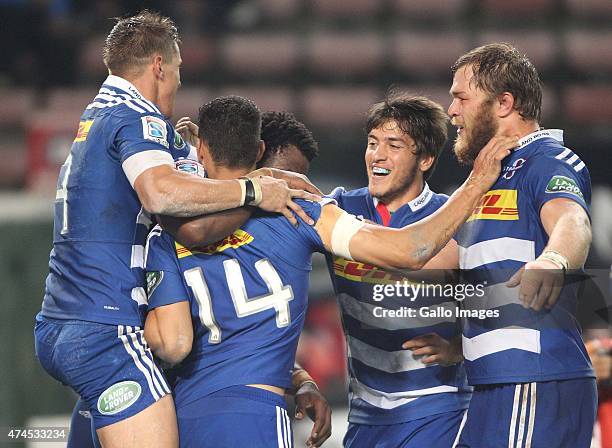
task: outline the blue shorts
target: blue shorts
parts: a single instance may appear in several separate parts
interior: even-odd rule
[[[118,422],[135,415],[171,392],[162,373],[156,365],[151,352],[144,339],[141,327],[117,326],[73,320],[56,320],[43,317],[39,314],[36,319],[35,336],[36,354],[43,368],[54,378],[73,389],[85,402],[90,410],[96,429]]]
[[[71,418],[69,434],[66,448],[100,448],[101,446],[99,442],[93,426],[91,414],[89,406],[80,398],[75,405]]]
[[[205,447],[244,448],[292,448],[293,444],[290,420],[286,410],[286,404],[283,397],[272,392],[248,386],[233,386],[208,395],[184,406],[177,403],[177,414],[180,448]]]
[[[476,386],[470,404],[467,417],[457,447],[466,448],[497,448],[501,447],[520,448],[586,448],[590,447],[597,406],[597,393],[595,380],[590,377],[570,380],[497,385]]]
[[[367,425],[350,423],[342,445],[346,448],[451,448],[457,437],[462,422],[466,412],[464,409],[432,415],[423,418],[401,423],[389,425]]]

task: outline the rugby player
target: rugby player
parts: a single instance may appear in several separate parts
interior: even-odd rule
[[[596,410],[597,395],[594,374],[575,316],[577,282],[568,282],[565,273],[583,268],[591,240],[589,209],[591,190],[588,169],[578,155],[563,145],[563,133],[559,130],[545,130],[540,127],[542,84],[536,69],[527,57],[509,44],[495,43],[476,48],[460,57],[452,67],[453,81],[450,91],[453,99],[448,111],[457,133],[454,150],[460,162],[470,165],[478,157],[482,146],[494,134],[505,133],[520,136],[520,144],[504,162],[501,175],[457,235],[460,252],[460,265],[469,281],[485,284],[485,299],[465,299],[464,309],[497,310],[500,317],[464,318],[462,342],[468,381],[475,386],[458,447],[589,447]]]
[[[300,203],[316,222],[314,227],[302,224],[296,227],[269,214],[258,213],[230,237],[211,245],[187,249],[158,227],[148,237],[147,256],[149,312],[145,329],[150,346],[158,357],[170,363],[180,363],[174,390],[181,446],[201,446],[203,440],[212,446],[263,447],[292,445],[290,425],[282,395],[290,385],[290,371],[294,363],[296,346],[305,315],[311,254],[315,251],[329,251],[350,260],[356,259],[390,269],[419,269],[444,247],[499,173],[499,163],[516,144],[516,138],[497,136],[482,150],[468,179],[437,212],[419,222],[400,229],[392,229],[366,223],[338,208],[331,199]],[[264,151],[260,136],[259,112],[253,103],[240,97],[227,97],[214,100],[200,108],[198,156],[212,178],[235,178],[251,171]],[[248,194],[257,195],[257,190],[247,183]]]
[[[450,448],[456,438],[471,393],[461,361],[460,332],[455,317],[428,318],[424,317],[406,318],[379,314],[386,310],[419,309],[425,307],[455,309],[454,297],[435,297],[422,294],[415,297],[401,297],[391,294],[379,301],[373,293],[377,286],[408,282],[420,283],[418,279],[337,257],[328,256],[328,266],[341,311],[348,352],[349,384],[349,427],[344,439],[344,447],[372,447],[384,442],[384,447]],[[399,92],[391,92],[385,99],[370,108],[366,122],[367,142],[365,158],[369,186],[348,192],[339,187],[330,194],[343,210],[388,227],[399,228],[418,221],[437,211],[447,201],[447,196],[433,192],[427,184],[447,139],[448,116],[440,105],[424,97],[415,97]],[[457,243],[452,239],[441,252],[426,264],[424,269],[458,269]]]
[[[167,120],[172,116],[176,92],[180,84],[180,57],[178,32],[171,19],[147,11],[118,21],[105,41],[103,55],[109,74],[98,94],[83,112],[71,151],[60,172],[55,205],[54,236],[42,310],[37,317],[35,335],[37,357],[49,374],[74,390],[87,402],[102,444],[106,447],[177,446],[176,420],[170,391],[144,340],[142,327],[146,298],[144,287],[144,243],[152,220],[148,213],[193,216],[250,204],[269,211],[280,212],[295,223],[294,211],[309,219],[290,198],[307,197],[308,193],[288,188],[292,186],[318,191],[299,176],[266,170],[267,174],[278,175],[289,181],[261,176],[261,172],[254,173],[249,181],[262,193],[256,197],[247,196],[245,180],[214,180],[202,179],[174,170],[174,159],[185,156],[190,150]]]
[[[307,175],[312,161],[318,154],[318,145],[310,130],[290,113],[271,111],[262,114],[262,126],[261,137],[265,145],[265,152],[258,165],[295,172]],[[319,445],[331,435],[331,411],[329,405],[308,373],[297,365],[292,372],[292,391],[295,398],[296,418],[301,419],[307,414],[314,422],[308,444]],[[72,413],[69,438],[67,444],[68,448],[83,448],[100,446],[95,433],[95,429],[92,425],[91,413],[85,401],[79,399]],[[187,116],[177,120],[175,128],[181,135],[185,141],[192,145],[192,152],[187,156],[187,160],[194,160],[198,158],[194,151],[197,144],[198,127]],[[218,215],[205,215],[198,219],[205,221],[213,219],[219,221]],[[178,170],[188,166],[182,160],[177,162]],[[206,224],[202,223],[198,232],[206,232]],[[236,229],[231,227],[227,232],[231,233]]]

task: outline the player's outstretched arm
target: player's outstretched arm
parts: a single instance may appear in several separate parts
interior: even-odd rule
[[[525,307],[540,311],[543,307],[550,308],[556,303],[564,283],[564,272],[571,269],[580,269],[586,261],[592,238],[590,221],[584,209],[575,201],[565,198],[556,198],[545,203],[542,207],[540,213],[541,222],[549,237],[548,243],[541,255],[535,260],[528,263],[522,268],[508,281],[507,286],[512,287],[519,287],[519,297]]]
[[[172,304],[161,306],[149,311],[146,318],[144,334],[148,345],[157,357],[171,364],[176,364],[182,361],[191,351],[193,339],[193,330],[188,301],[182,301]]]
[[[328,251],[347,258],[376,265],[386,269],[420,269],[446,245],[479,203],[482,197],[498,178],[501,168],[501,160],[509,154],[511,149],[518,145],[518,138],[498,136],[493,138],[481,151],[467,180],[456,190],[443,207],[425,219],[400,229],[395,229],[372,225],[359,220],[331,204],[324,206],[320,217],[315,227]]]

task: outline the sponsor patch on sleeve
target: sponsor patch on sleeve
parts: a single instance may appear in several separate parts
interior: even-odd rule
[[[574,180],[570,178],[564,176],[556,175],[551,178],[547,185],[545,192],[548,193],[568,193],[576,196],[583,199],[583,194],[578,186]]]
[[[162,145],[166,148],[169,148],[168,137],[168,133],[166,123],[161,119],[157,117],[151,116],[145,116],[141,118],[143,129],[143,138],[150,140]]]
[[[152,271],[146,273],[146,280],[147,294],[150,298],[157,286],[160,284],[163,279],[163,271]]]

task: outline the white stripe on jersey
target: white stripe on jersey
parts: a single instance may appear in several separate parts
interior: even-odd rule
[[[386,330],[412,329],[432,326],[447,322],[456,322],[455,314],[453,313],[451,317],[435,317],[437,318],[419,316],[408,319],[404,317],[393,317],[385,316],[377,317],[374,310],[376,306],[367,303],[361,302],[345,293],[341,293],[337,296],[341,306],[342,312],[363,323],[374,328],[378,328]],[[455,309],[457,305],[455,301],[441,303],[437,306],[447,309]]]
[[[143,287],[136,287],[131,290],[131,299],[135,301],[138,305],[139,306],[148,304],[148,301],[146,293]]]
[[[148,169],[158,166],[165,165],[171,165],[173,168],[175,164],[172,157],[168,152],[161,150],[146,150],[134,154],[126,159],[122,164],[122,168],[132,187],[134,187],[134,183],[138,176]]]
[[[477,267],[496,262],[507,260],[513,260],[523,262],[527,262],[535,260],[535,244],[533,241],[508,237],[503,237],[480,242],[472,245],[466,248],[459,246],[460,269],[473,269]]]
[[[101,108],[99,109],[106,108],[116,106],[121,104],[125,104],[126,106],[140,114],[145,113],[145,110],[141,108],[134,104],[133,100],[120,100],[107,103],[96,102],[94,98],[94,102],[90,103],[86,108],[86,110],[94,108]]]
[[[393,392],[389,393],[371,388],[360,382],[354,378],[350,378],[350,384],[351,390],[353,394],[352,398],[358,398],[374,406],[385,409],[393,409],[416,400],[422,396],[430,395],[447,392],[458,392],[458,387],[444,385],[423,389],[409,391]]]
[[[575,154],[570,158],[565,162],[571,165],[579,159],[579,156]]]
[[[574,167],[573,167],[576,172],[578,172],[582,170],[585,166],[585,163],[583,161],[579,161],[581,162]]]
[[[540,331],[532,329],[516,327],[507,328],[492,330],[481,334],[472,338],[468,338],[462,335],[463,354],[466,360],[473,361],[488,355],[511,349],[515,349],[527,351],[539,354],[541,352],[540,335]]]
[[[132,101],[132,102],[145,110],[150,113],[160,113],[157,109],[152,107],[146,102],[137,98],[132,97],[126,94],[121,94],[105,89],[100,89],[100,93],[104,91],[111,94],[99,93],[96,98],[98,98],[109,101]]]
[[[428,367],[420,361],[425,355],[415,358],[410,350],[386,351],[376,347],[367,344],[354,337],[347,336],[347,340],[348,356],[376,369],[390,373],[405,372],[424,368]]]
[[[492,286],[483,288],[484,294],[482,297],[472,297],[466,298],[463,302],[463,308],[467,310],[471,310],[492,309],[507,305],[514,304],[522,305],[522,302],[519,297],[519,288],[510,288],[505,285],[505,283],[501,283]]]
[[[554,158],[558,160],[562,160],[566,157],[571,153],[571,150],[568,148],[564,148],[564,150]]]
[[[128,94],[119,93],[109,89],[102,87],[99,92],[116,96],[122,98],[127,99],[138,100],[142,104],[147,104],[147,110],[157,113],[161,115],[161,113],[155,104],[147,100],[143,97],[141,98],[137,98]]]
[[[143,268],[144,270],[145,264],[144,266],[145,260],[144,258],[145,254],[145,247],[142,245],[132,245],[131,257],[131,261],[130,268]]]
[[[516,425],[518,413],[520,395],[523,385],[517,384],[515,387],[515,392],[514,396],[512,414],[509,429],[508,448],[514,448],[514,439],[516,431]]]
[[[156,401],[161,398],[159,394],[153,384],[153,380],[149,371],[145,368],[134,349],[129,344],[127,335],[125,334],[125,330],[123,325],[118,325],[118,336],[123,343],[124,347],[128,353],[133,359],[136,366],[143,374],[147,382],[151,394]]]

